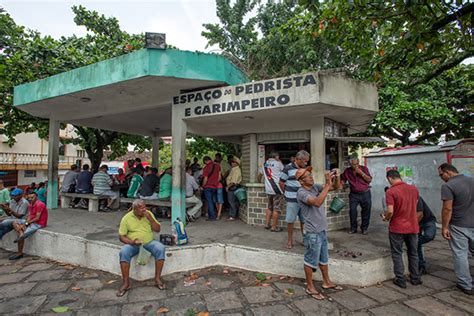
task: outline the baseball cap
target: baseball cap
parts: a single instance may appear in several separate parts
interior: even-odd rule
[[[311,173],[312,169],[312,168],[313,167],[309,166],[305,168],[301,168],[296,171],[295,176],[296,180],[298,180],[299,181],[305,174],[307,172]]]
[[[18,188],[15,188],[14,190],[10,192],[10,196],[14,197],[18,196],[23,195],[23,190]]]

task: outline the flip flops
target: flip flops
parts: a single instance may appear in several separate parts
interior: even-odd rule
[[[324,300],[325,298],[325,296],[321,294],[323,293],[317,292],[310,292],[307,288],[305,291],[307,295],[308,295],[317,300]]]
[[[155,283],[155,287],[156,287],[160,290],[165,290],[166,288],[165,284],[163,283]]]
[[[321,287],[325,290],[329,290],[340,291],[344,289],[341,286],[337,285],[333,285],[328,287],[323,286]]]
[[[119,297],[123,297],[126,293],[127,292],[130,290],[130,287],[126,287],[128,288],[121,288],[117,291],[116,296]]]

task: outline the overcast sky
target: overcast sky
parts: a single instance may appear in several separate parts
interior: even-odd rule
[[[85,27],[76,26],[73,20],[74,16],[70,6],[81,4],[90,10],[94,10],[107,16],[113,16],[118,19],[122,29],[130,33],[155,32],[166,33],[167,42],[183,50],[191,50],[208,51],[216,47],[205,49],[207,41],[201,36],[203,23],[217,23],[215,0],[146,0],[126,1],[98,0],[92,1],[46,0],[3,0],[0,4],[13,18],[17,24],[39,31],[45,35],[50,35],[57,38],[74,34],[80,36],[86,34]]]

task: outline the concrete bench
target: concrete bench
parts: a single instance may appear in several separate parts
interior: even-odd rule
[[[91,212],[98,212],[99,210],[99,201],[103,199],[108,199],[108,197],[107,196],[103,196],[91,194],[70,193],[66,193],[60,192],[61,198],[61,206],[64,208],[68,208],[73,199],[77,198],[88,199],[88,211]]]
[[[149,200],[147,199],[143,199],[143,200],[145,203],[145,205],[159,206],[164,207],[171,208],[172,204],[171,205],[171,201],[164,201],[156,199]],[[132,202],[137,199],[132,198],[120,198],[120,202],[125,203],[134,203]],[[186,202],[186,209],[191,207],[195,205],[197,203],[194,203]]]

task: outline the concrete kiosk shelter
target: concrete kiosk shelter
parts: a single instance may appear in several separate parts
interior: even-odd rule
[[[259,224],[258,216],[254,214],[254,221],[249,220],[251,211],[259,206],[251,205],[251,191],[261,192],[262,184],[256,184],[258,166],[264,162],[266,149],[272,148],[271,144],[302,144],[298,149],[307,149],[311,154],[311,165],[316,169],[315,176],[318,182],[322,181],[324,170],[329,166],[326,148],[328,139],[332,140],[337,148],[335,165],[342,168],[347,149],[343,143],[351,133],[364,130],[378,110],[378,97],[376,88],[373,84],[352,80],[342,72],[324,71],[249,83],[244,74],[223,56],[174,50],[143,49],[132,53],[66,72],[45,79],[15,87],[14,105],[25,112],[50,120],[49,175],[48,205],[51,209],[57,207],[57,171],[59,132],[59,123],[63,122],[134,134],[152,136],[154,140],[153,165],[157,164],[159,137],[172,135],[173,174],[172,209],[173,219],[179,217],[184,218],[185,195],[184,170],[186,136],[190,134],[207,136],[242,144],[242,168],[244,181],[249,189],[249,205],[240,217],[250,224]],[[337,228],[348,220],[339,218]],[[261,207],[264,201],[256,201]]]

